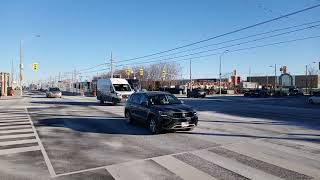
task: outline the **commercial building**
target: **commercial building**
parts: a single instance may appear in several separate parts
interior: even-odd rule
[[[320,76],[318,75],[297,75],[283,74],[279,76],[255,76],[247,77],[247,81],[250,82],[255,82],[262,86],[267,87],[265,86],[272,87],[273,89],[276,79],[276,86],[279,87],[295,87],[303,89],[316,89],[320,88]]]

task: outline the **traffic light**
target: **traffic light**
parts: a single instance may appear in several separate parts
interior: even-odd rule
[[[34,72],[37,72],[38,70],[38,63],[33,63],[32,67]]]
[[[130,77],[130,75],[131,71],[129,67],[128,67],[126,71],[127,76]]]
[[[167,70],[163,69],[162,74],[162,79],[165,80],[166,78],[166,71]]]
[[[139,71],[139,75],[142,76],[143,76],[144,72],[143,68],[140,68]]]

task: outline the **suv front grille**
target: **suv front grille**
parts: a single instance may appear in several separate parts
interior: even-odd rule
[[[173,117],[176,118],[182,118],[189,117],[193,117],[193,112],[189,112],[185,113],[173,113]]]

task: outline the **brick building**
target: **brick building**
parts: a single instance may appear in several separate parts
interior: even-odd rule
[[[9,73],[0,72],[0,94],[3,96],[7,96],[8,92],[7,92],[9,85],[10,80],[10,76]]]

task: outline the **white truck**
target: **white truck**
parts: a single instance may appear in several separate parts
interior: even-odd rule
[[[98,79],[97,84],[97,99],[100,100],[100,103],[103,104],[106,102],[110,102],[114,105],[125,102],[130,95],[134,92],[126,79],[116,78],[111,78],[109,79]]]

